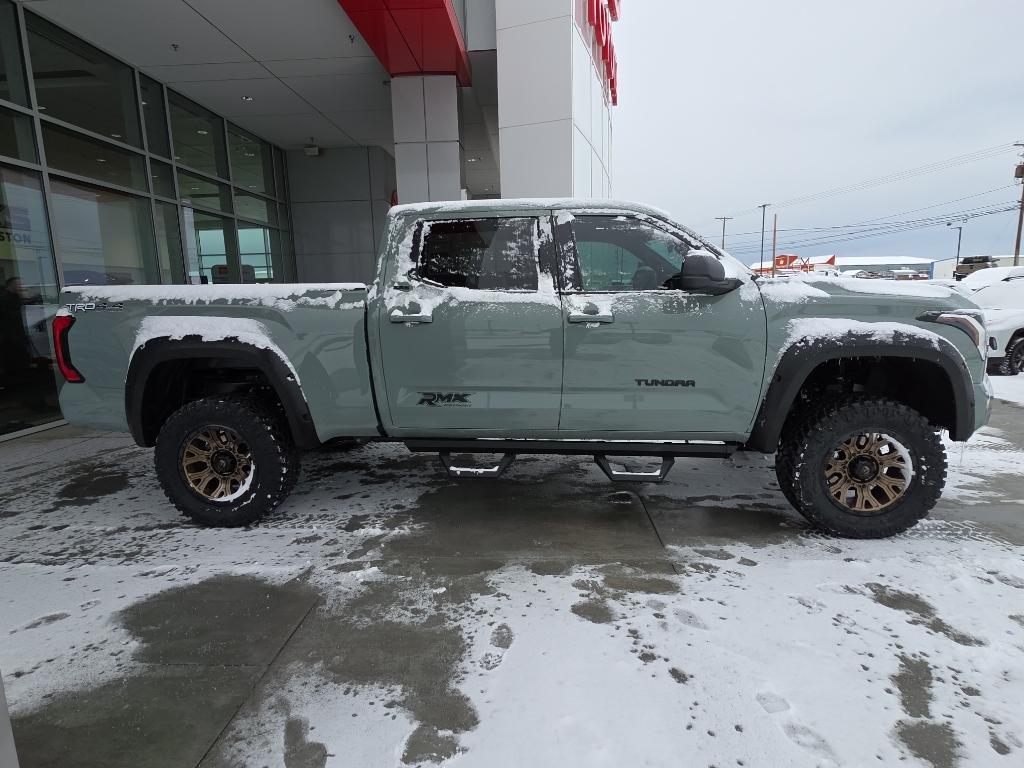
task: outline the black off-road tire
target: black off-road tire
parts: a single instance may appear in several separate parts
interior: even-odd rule
[[[782,435],[775,456],[775,472],[779,487],[784,496],[793,507],[799,511],[797,501],[792,482],[793,476],[793,467],[797,459],[796,448],[796,443],[792,438],[792,429],[786,429]]]
[[[817,528],[832,535],[857,539],[884,538],[906,531],[927,515],[940,497],[945,481],[947,467],[945,450],[937,429],[915,410],[892,400],[870,397],[852,397],[824,404],[799,419],[785,447],[781,447],[795,508]],[[857,513],[833,498],[828,489],[825,468],[833,453],[848,437],[861,432],[886,434],[898,441],[909,455],[914,472],[901,495],[886,508],[870,513]]]
[[[998,369],[999,374],[1006,376],[1012,376],[1024,372],[1024,335],[1018,335],[1008,344],[1006,353]]]
[[[297,482],[300,468],[299,456],[278,416],[255,399],[224,397],[211,397],[190,402],[178,409],[165,421],[157,437],[154,459],[157,477],[166,496],[180,512],[199,524],[215,527],[237,527],[251,524],[274,509],[286,498]],[[235,432],[246,445],[254,468],[248,488],[230,501],[212,501],[191,487],[182,466],[182,456],[187,441],[199,430],[212,426],[223,427]]]

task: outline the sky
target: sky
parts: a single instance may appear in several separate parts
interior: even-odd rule
[[[962,254],[1012,254],[1017,220],[1016,210],[959,221],[966,213],[1016,206],[1022,190],[1012,179],[1024,130],[1024,0],[861,0],[855,3],[803,0],[692,2],[674,0],[626,0],[613,31],[619,69],[619,103],[613,114],[613,190],[615,197],[645,202],[669,210],[677,220],[720,242],[722,215],[735,217],[727,223],[726,248],[747,263],[760,258],[762,203],[773,203],[767,214],[766,258],[770,258],[772,213],[778,213],[779,253],[912,256],[949,259],[956,255],[957,231],[945,224],[963,225]],[[902,222],[929,219],[938,225],[866,237],[879,231],[877,219]],[[799,202],[816,193],[859,185],[860,189]],[[901,177],[883,184],[860,184],[896,174]],[[867,222],[868,227],[806,231]],[[929,166],[933,172],[902,174]]]

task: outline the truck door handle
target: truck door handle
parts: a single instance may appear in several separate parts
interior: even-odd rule
[[[569,312],[567,320],[571,323],[601,323],[608,324],[614,322],[614,315],[610,313],[604,314],[593,314]]]
[[[396,308],[389,313],[389,320],[393,323],[400,323],[419,324],[432,322],[432,314],[405,314],[400,309]]]

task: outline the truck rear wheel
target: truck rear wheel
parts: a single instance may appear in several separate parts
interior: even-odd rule
[[[157,438],[154,457],[157,476],[166,496],[182,513],[198,523],[208,526],[233,527],[251,524],[280,504],[294,486],[299,469],[298,455],[276,417],[255,401],[224,397],[213,397],[190,402],[175,411],[162,426]]]
[[[856,398],[830,403],[804,417],[793,432],[784,450],[791,460],[786,462],[793,504],[802,515],[823,531],[848,538],[883,538],[907,530],[928,514],[939,498],[945,481],[946,469],[945,451],[936,429],[921,415],[907,406],[883,398]]]

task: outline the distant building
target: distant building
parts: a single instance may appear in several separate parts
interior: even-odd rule
[[[872,272],[891,272],[895,270],[911,270],[928,275],[932,279],[952,279],[955,263],[953,258],[936,259],[902,256],[845,256],[831,255],[808,257],[802,257],[790,254],[783,254],[776,257],[774,270],[786,272],[815,272],[836,270],[843,274],[861,271]],[[759,273],[771,273],[773,265],[772,261],[753,263],[750,268]]]

